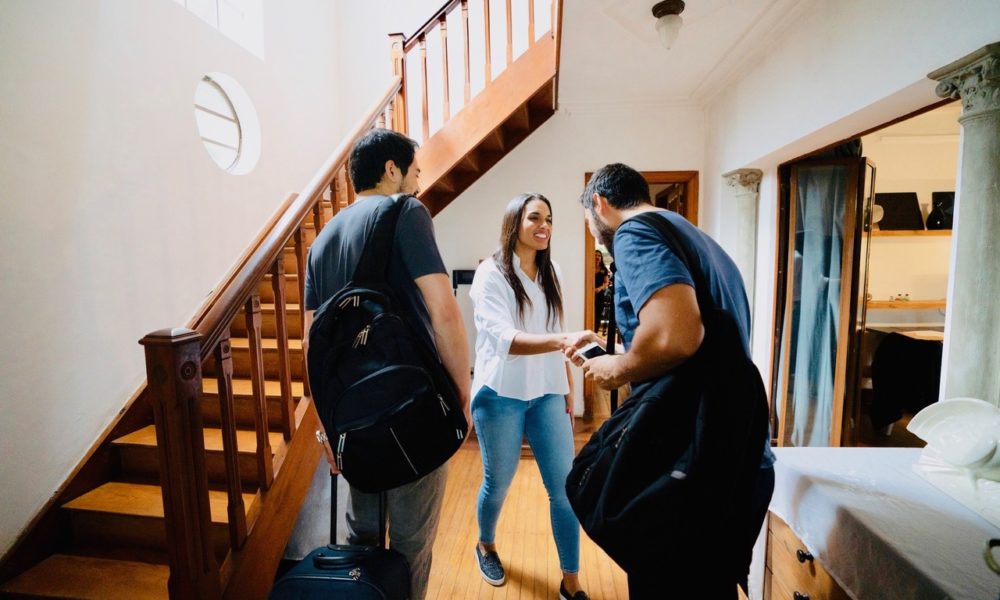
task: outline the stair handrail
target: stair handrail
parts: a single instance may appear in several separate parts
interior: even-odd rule
[[[411,35],[406,38],[404,45],[404,51],[409,51],[413,46],[417,44],[418,40],[434,29],[434,28],[441,20],[446,18],[459,4],[467,5],[468,0],[447,0],[443,6]]]
[[[346,136],[311,180],[298,195],[287,197],[280,209],[281,215],[269,230],[262,233],[257,244],[244,255],[223,283],[207,300],[201,313],[188,326],[202,335],[202,361],[209,357],[213,348],[236,315],[246,299],[271,266],[285,246],[319,202],[321,197],[332,184],[338,173],[345,165],[354,142],[380,120],[380,116],[385,114],[399,91],[402,81],[401,77],[394,76],[389,87],[375,106],[361,119],[356,127]]]

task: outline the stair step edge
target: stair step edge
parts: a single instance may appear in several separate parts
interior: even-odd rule
[[[128,598],[138,600],[166,599],[168,594],[169,569],[167,565],[59,554],[48,557],[27,571],[0,586],[0,592],[44,597],[92,599],[115,598]]]
[[[161,487],[154,485],[110,481],[62,505],[64,509],[86,513],[96,513],[155,519],[163,519],[163,509]],[[212,523],[218,525],[228,525],[227,505],[228,501],[226,491],[209,490]],[[248,515],[257,495],[243,493],[244,507]]]
[[[113,446],[124,447],[157,447],[155,425],[149,425],[140,429],[120,437],[112,442]],[[255,430],[238,429],[237,433],[237,445],[239,454],[256,454],[256,434]],[[218,428],[204,428],[205,442],[205,448],[207,452],[223,452],[222,435],[222,430]],[[273,454],[283,442],[283,436],[281,432],[269,432],[268,436]]]

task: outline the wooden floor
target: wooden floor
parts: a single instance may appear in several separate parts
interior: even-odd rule
[[[482,466],[476,439],[470,438],[451,461],[441,520],[434,548],[433,564],[425,600],[457,600],[494,599],[517,600],[557,600],[561,573],[550,524],[547,495],[535,462],[530,458],[522,458],[498,523],[496,543],[507,573],[507,583],[496,588],[484,582],[475,563],[474,548],[478,535],[475,513],[476,498],[482,478]],[[581,530],[580,578],[583,586],[593,600],[628,600],[625,574]]]

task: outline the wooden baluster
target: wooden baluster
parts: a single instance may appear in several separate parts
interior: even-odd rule
[[[422,34],[419,40],[421,63],[422,101],[422,129],[423,137],[422,142],[426,143],[429,136],[429,117],[428,94],[428,75],[427,62],[426,39]]]
[[[405,63],[405,36],[401,33],[395,33],[389,35],[393,73],[401,78],[401,85],[400,90],[392,102],[394,119],[393,124],[393,129],[404,134],[408,134],[407,116],[408,112],[406,103],[407,95],[407,83]]]
[[[299,313],[300,327],[303,340],[307,339],[309,333],[305,329],[305,312],[304,308],[305,300],[304,292],[306,273],[306,260],[307,250],[302,226],[300,226],[293,235],[296,260],[297,276],[300,309]],[[303,392],[304,396],[311,397],[311,390],[309,385],[308,376],[303,377]],[[303,355],[303,373],[307,373],[305,357]]]
[[[346,189],[347,205],[350,206],[355,202],[356,198],[354,187],[348,176],[346,166],[341,171],[345,189]],[[425,128],[427,123],[425,120]]]
[[[339,193],[338,186],[339,188],[339,182],[336,173],[330,182],[329,187],[332,210],[332,216],[336,216],[341,208],[338,197]]]
[[[161,330],[146,335],[140,342],[145,348],[147,379],[147,393],[154,413],[166,539],[170,570],[168,591],[170,598],[222,598],[222,593],[219,568],[212,543],[211,522],[201,409],[202,386],[200,349],[201,335],[194,331],[179,328]]]
[[[528,44],[529,48],[535,44],[535,20],[534,0],[528,0]]]
[[[485,45],[485,71],[484,86],[488,87],[492,81],[491,70],[491,48],[490,15],[490,0],[483,0],[484,6],[484,23]]]
[[[386,126],[385,114],[384,113],[380,113],[377,118],[376,121],[376,127],[381,128],[385,128]]]
[[[397,131],[396,127],[394,109],[394,102],[390,102],[386,108],[385,114],[387,115],[386,120],[388,124],[390,129]]]
[[[258,477],[261,489],[265,490],[269,489],[273,481],[273,468],[272,451],[269,443],[268,428],[267,403],[266,399],[261,338],[261,316],[260,297],[258,292],[254,291],[250,298],[246,301],[245,308],[246,329],[248,333],[249,341],[251,376],[251,383],[253,392],[257,449],[256,454]]]
[[[461,5],[463,29],[464,76],[464,103],[469,104],[471,97],[470,57],[470,37],[468,19],[468,0],[462,0]]]
[[[295,430],[294,415],[295,411],[291,388],[291,373],[286,320],[285,277],[283,257],[279,257],[274,263],[271,270],[272,288],[274,300],[277,354],[281,401],[282,431],[285,441],[291,440]],[[302,308],[304,303],[300,301],[300,315],[304,312]]]
[[[228,327],[213,350],[213,354],[216,366],[223,447],[223,453],[226,476],[227,506],[231,548],[238,549],[242,547],[247,537],[246,513],[242,495],[242,486],[238,460],[238,448],[236,434],[236,420],[232,379],[233,369],[231,351],[230,333]]]
[[[506,19],[507,33],[506,56],[506,64],[508,68],[513,63],[513,46],[512,7],[511,0],[506,0]]]
[[[443,85],[443,115],[442,124],[446,123],[450,118],[450,99],[449,80],[448,57],[447,32],[447,20],[446,15],[439,18],[439,27],[441,34],[441,47],[442,63]]]
[[[314,236],[318,236],[323,227],[324,224],[322,204],[322,198],[313,205],[312,210],[313,214]]]

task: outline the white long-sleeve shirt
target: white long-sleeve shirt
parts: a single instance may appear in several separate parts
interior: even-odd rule
[[[544,291],[538,283],[529,279],[520,268],[520,262],[515,254],[513,258],[514,269],[531,303],[525,305],[523,323],[518,319],[517,304],[514,292],[492,258],[486,260],[478,267],[469,293],[473,302],[475,327],[477,332],[475,369],[472,387],[473,398],[483,386],[488,386],[500,396],[523,400],[530,400],[548,394],[568,394],[569,390],[564,355],[559,351],[533,355],[510,355],[510,348],[514,337],[520,332],[538,334],[562,332],[561,322],[549,325]],[[561,282],[561,269],[553,262],[557,278]]]

